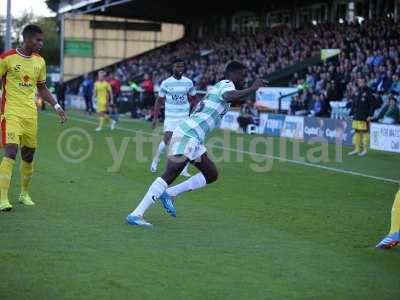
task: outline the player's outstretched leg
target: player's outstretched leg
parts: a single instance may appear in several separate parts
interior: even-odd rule
[[[160,157],[165,150],[166,146],[165,141],[164,143],[164,139],[163,141],[161,141],[157,149],[154,157],[151,164],[150,171],[153,173],[157,172],[158,165],[160,160]]]
[[[187,158],[181,155],[177,156],[173,156],[168,159],[167,166],[166,170],[162,176],[157,178],[151,185],[145,196],[139,204],[134,211],[127,216],[126,220],[129,224],[142,226],[147,227],[153,226],[151,224],[145,221],[143,217],[148,208],[164,193],[168,186],[170,184],[174,181],[181,172],[185,166],[188,162]],[[170,215],[175,215],[175,209],[171,203],[164,202],[160,199],[164,207]]]
[[[193,163],[194,165],[200,172],[192,176],[185,181],[177,185],[171,187],[167,189],[163,196],[167,198],[168,197],[172,199],[178,195],[184,192],[199,189],[217,180],[218,176],[218,171],[213,161],[208,157],[207,153],[204,153],[200,158]]]
[[[386,249],[390,249],[395,247],[400,244],[400,189],[396,194],[392,209],[391,216],[391,227],[389,233],[381,242],[376,245],[377,248]]]
[[[160,143],[157,149],[154,157],[151,164],[150,171],[153,173],[157,172],[157,170],[161,155],[163,154],[167,146],[169,145],[173,132],[170,131],[166,131],[165,130],[163,139]]]

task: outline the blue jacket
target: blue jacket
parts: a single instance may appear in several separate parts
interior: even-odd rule
[[[84,96],[88,96],[91,97],[93,93],[93,86],[94,88],[93,81],[90,79],[86,79],[82,82],[81,86],[82,88],[82,92]]]

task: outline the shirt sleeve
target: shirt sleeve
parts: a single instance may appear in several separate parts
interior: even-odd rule
[[[224,83],[223,84],[220,90],[220,94],[221,96],[225,93],[227,92],[236,90],[234,85],[233,82],[229,81]]]
[[[6,75],[6,73],[8,69],[8,67],[6,59],[4,59],[0,57],[0,77],[2,77],[5,73]]]
[[[43,63],[40,69],[39,74],[37,81],[38,84],[41,84],[46,82],[46,75],[47,77],[46,68],[46,64],[43,60]]]
[[[165,82],[163,81],[160,86],[160,88],[158,94],[159,97],[164,98],[166,97],[167,91],[165,87]]]

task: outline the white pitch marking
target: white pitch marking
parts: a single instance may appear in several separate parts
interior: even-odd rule
[[[354,171],[325,166],[306,162],[293,160],[270,155],[241,150],[238,149],[214,145],[210,147],[212,148],[230,151],[240,153],[251,155],[259,156],[267,158],[300,165],[310,167],[316,168],[329,171],[345,174],[367,178],[391,183],[400,184],[400,181],[395,179],[377,176],[370,175]],[[135,133],[140,133],[145,135],[154,136],[159,136],[158,134],[137,130],[116,126],[115,129],[128,132]],[[69,117],[69,119],[80,122],[90,124],[97,125],[97,122],[77,117]],[[48,113],[43,114],[45,115],[55,117],[56,115]]]

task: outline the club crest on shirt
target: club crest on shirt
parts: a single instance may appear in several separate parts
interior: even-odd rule
[[[33,86],[30,79],[29,75],[26,74],[21,76],[21,83],[20,81],[19,86],[24,87],[31,87]]]

